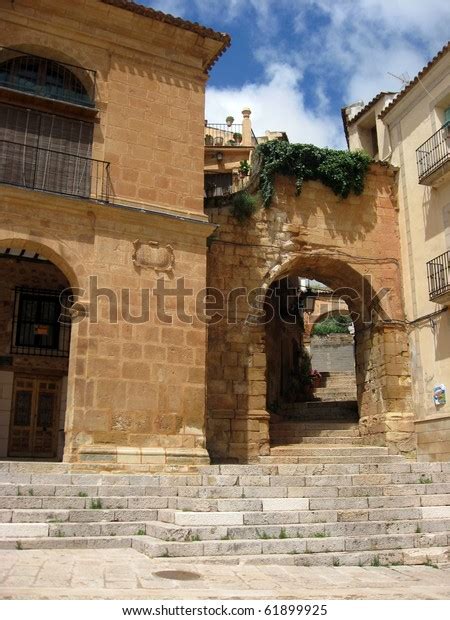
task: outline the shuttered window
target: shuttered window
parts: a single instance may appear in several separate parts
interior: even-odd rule
[[[93,124],[85,121],[72,119],[7,105],[0,105],[0,182],[9,183],[41,190],[85,197],[89,197],[91,185],[91,162],[93,131]]]

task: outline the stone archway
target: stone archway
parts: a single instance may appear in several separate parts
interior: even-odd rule
[[[208,284],[219,288],[227,301],[222,320],[210,326],[208,348],[208,446],[214,460],[252,461],[269,453],[269,415],[266,404],[267,371],[264,323],[262,309],[264,297],[273,281],[290,274],[319,280],[345,297],[355,322],[357,388],[361,433],[368,444],[388,445],[401,452],[413,451],[413,420],[411,412],[408,348],[401,293],[397,218],[393,187],[393,173],[384,165],[373,165],[366,182],[366,191],[360,196],[341,200],[318,182],[306,182],[301,195],[297,198],[291,179],[277,178],[275,204],[270,209],[260,210],[244,228],[230,216],[227,208],[214,208],[209,211],[211,220],[221,228],[210,246]],[[230,296],[239,288],[247,291],[230,304]]]
[[[70,396],[73,392],[70,368],[75,362],[76,340],[72,328],[72,301],[77,292],[79,281],[72,268],[55,250],[42,243],[18,237],[0,238],[0,286],[3,328],[0,343],[2,364],[0,380],[4,396],[0,413],[1,422],[0,456],[13,458],[62,460],[65,442],[65,435],[67,419],[66,412],[70,407]]]

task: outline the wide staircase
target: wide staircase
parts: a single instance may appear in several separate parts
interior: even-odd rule
[[[195,562],[316,565],[336,565],[440,564],[449,562],[450,526],[450,463],[415,463],[390,454],[386,448],[353,445],[353,453],[337,452],[332,456],[311,455],[308,462],[244,465],[217,465],[201,467],[196,473],[125,474],[80,472],[66,464],[1,462],[0,467],[0,549],[72,548],[133,548],[150,557],[194,558]],[[345,427],[327,430],[345,432],[344,437],[355,439],[354,429]],[[327,438],[315,428],[313,438]]]

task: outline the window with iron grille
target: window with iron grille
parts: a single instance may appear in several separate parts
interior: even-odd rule
[[[16,55],[0,64],[0,86],[31,94],[84,106],[93,107],[94,87],[91,83],[89,90],[85,87],[75,74],[76,72],[84,74],[96,75],[92,70],[86,70],[81,67],[59,63],[50,59],[31,55],[25,55],[15,50],[11,49],[5,51]]]
[[[21,287],[16,287],[15,292],[13,326],[11,348],[12,353],[27,355],[37,355],[59,357],[67,357],[69,353],[70,337],[70,318],[68,311],[70,297],[68,293],[56,290],[36,289]]]

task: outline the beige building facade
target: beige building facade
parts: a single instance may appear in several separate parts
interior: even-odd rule
[[[205,442],[205,322],[196,318],[195,305],[206,284],[206,241],[212,230],[203,212],[204,94],[208,69],[229,44],[229,36],[120,0],[90,0],[80,3],[20,0],[2,4],[0,34],[0,253],[2,332],[0,340],[0,457],[59,459],[88,466],[101,463],[103,467],[146,469],[176,464],[209,462]],[[177,311],[176,287],[180,281],[187,290],[184,314]]]
[[[450,50],[448,43],[413,80],[395,97],[390,93],[382,93],[362,109],[350,107],[343,113],[350,149],[364,148],[381,160],[390,162],[397,170],[397,178],[403,290],[411,358],[412,398],[419,459],[450,460],[450,400],[448,394],[450,383],[450,259]],[[367,146],[368,126],[373,127],[371,144]]]

